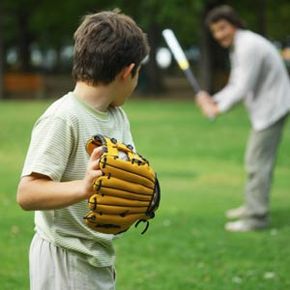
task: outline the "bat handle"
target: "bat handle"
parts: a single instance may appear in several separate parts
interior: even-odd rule
[[[193,90],[196,95],[201,91],[200,85],[199,85],[190,68],[188,68],[184,70],[184,73],[191,86]]]

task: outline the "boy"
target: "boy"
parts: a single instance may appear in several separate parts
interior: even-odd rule
[[[148,42],[143,32],[129,16],[115,12],[102,12],[85,16],[81,24],[74,34],[75,43],[73,65],[73,76],[76,82],[74,90],[53,103],[38,120],[33,129],[31,141],[25,162],[17,195],[17,201],[24,210],[35,210],[35,234],[30,247],[29,259],[30,263],[30,283],[33,290],[84,289],[115,289],[114,274],[114,251],[112,243],[113,236],[99,233],[92,230],[85,225],[83,218],[88,211],[87,200],[93,193],[92,185],[95,178],[101,175],[98,165],[98,159],[102,153],[102,148],[95,149],[90,158],[86,152],[85,145],[88,139],[97,133],[112,137],[126,144],[133,144],[129,123],[125,113],[119,106],[123,104],[136,86],[141,62],[149,53]]]
[[[228,6],[220,6],[210,11],[207,17],[206,22],[215,40],[224,48],[230,48],[231,64],[231,73],[228,85],[213,96],[213,101],[206,91],[199,94],[198,102],[206,115],[213,116],[226,112],[236,103],[243,100],[248,111],[252,125],[252,129],[245,156],[246,168],[248,177],[245,192],[245,204],[238,208],[230,210],[225,215],[231,219],[237,219],[237,221],[226,223],[225,229],[232,232],[244,232],[267,227],[269,222],[269,193],[276,156],[286,120],[290,109],[290,83],[286,68],[277,50],[268,40],[257,34],[245,29],[243,22],[232,8]]]

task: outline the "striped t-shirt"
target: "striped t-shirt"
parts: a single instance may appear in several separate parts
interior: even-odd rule
[[[36,122],[33,129],[29,148],[23,169],[22,176],[30,175],[33,172],[42,174],[48,176],[54,181],[59,181],[61,182],[84,179],[89,157],[85,149],[85,144],[90,137],[96,134],[102,134],[116,139],[127,144],[134,144],[131,136],[129,122],[125,113],[120,107],[110,107],[107,112],[100,112],[89,106],[76,96],[70,92],[52,104],[40,118]],[[113,235],[98,233],[92,230],[85,225],[83,218],[88,211],[87,201],[83,201],[62,209],[39,211],[35,211],[35,220],[36,230],[43,238],[56,245],[77,252],[92,265],[99,267],[111,266],[114,262],[114,251],[112,243]]]

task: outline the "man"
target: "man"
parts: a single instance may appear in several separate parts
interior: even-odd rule
[[[206,23],[215,39],[222,47],[230,49],[231,71],[228,84],[220,91],[211,97],[207,92],[202,92],[198,95],[197,102],[206,116],[214,117],[229,110],[236,103],[243,100],[250,117],[252,128],[247,147],[245,158],[247,174],[247,181],[245,191],[245,202],[243,206],[226,212],[226,216],[230,219],[237,219],[237,221],[226,223],[225,229],[234,232],[242,232],[260,229],[267,227],[269,223],[269,193],[275,160],[283,129],[290,107],[290,85],[287,71],[277,50],[268,40],[257,34],[245,29],[243,22],[232,8],[228,6],[221,6],[210,11],[206,19]]]

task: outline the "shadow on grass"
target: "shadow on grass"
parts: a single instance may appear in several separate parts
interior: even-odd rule
[[[284,208],[277,208],[272,210],[271,215],[271,222],[270,226],[271,228],[282,229],[288,227],[290,227],[290,208],[286,208],[282,207]]]

